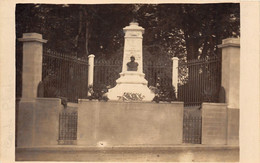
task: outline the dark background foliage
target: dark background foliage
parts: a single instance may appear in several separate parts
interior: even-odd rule
[[[240,33],[240,11],[239,4],[231,3],[226,3],[222,4],[129,4],[77,5],[24,4],[17,4],[16,9],[16,34],[18,38],[22,37],[22,33],[31,32],[43,33],[43,37],[48,40],[47,47],[56,51],[69,54],[81,58],[85,58],[92,53],[99,57],[104,57],[109,58],[122,55],[123,51],[124,37],[123,28],[128,25],[135,18],[145,30],[143,43],[144,45],[144,51],[149,57],[156,58],[163,56],[184,58],[190,60],[218,53],[217,45],[220,44],[222,39],[229,37],[239,37]]]

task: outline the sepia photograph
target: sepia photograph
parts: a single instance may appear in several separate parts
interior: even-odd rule
[[[241,63],[245,58],[240,49],[241,37],[241,2],[230,2],[208,3],[83,3],[15,3],[14,10],[14,30],[15,34],[14,45],[14,122],[10,121],[3,127],[8,129],[14,123],[13,145],[14,149],[14,161],[71,162],[241,162],[241,93],[243,89],[241,85],[242,68]],[[5,146],[12,146],[10,135],[10,142],[4,142]]]
[[[16,21],[16,161],[22,161],[200,161],[239,161],[239,84],[240,40],[240,3],[220,3],[218,4],[93,4],[89,5],[81,4],[16,4]]]

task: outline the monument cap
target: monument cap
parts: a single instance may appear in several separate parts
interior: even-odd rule
[[[131,21],[133,22],[130,22],[130,25],[138,26],[139,24],[139,23],[135,21]]]
[[[140,32],[144,33],[144,28],[143,28],[140,26],[139,25],[137,22],[131,22],[130,25],[124,28],[123,29],[124,32],[129,31],[142,31]]]

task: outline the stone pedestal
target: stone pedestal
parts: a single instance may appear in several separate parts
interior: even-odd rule
[[[113,88],[108,91],[107,96],[110,100],[119,100],[121,95],[122,97],[124,93],[136,93],[140,94],[144,97],[142,101],[152,101],[155,95],[154,94],[147,86],[148,82],[144,79],[145,74],[143,72],[143,67],[142,46],[142,34],[144,33],[144,29],[142,27],[138,26],[138,23],[134,22],[133,22],[128,26],[123,29],[125,33],[125,40],[124,51],[123,62],[122,71],[120,74],[120,78],[116,81],[117,85]],[[138,64],[137,71],[127,71],[127,64],[130,60],[131,55],[132,56],[133,56]]]
[[[151,91],[147,86],[148,81],[144,79],[145,74],[134,71],[127,71],[123,73],[120,73],[120,77],[117,81],[116,79],[117,84],[114,88],[109,90],[108,97],[109,99],[116,100],[120,98],[125,92],[132,93],[139,93],[144,96],[143,102],[144,101],[152,101],[154,97],[154,95]]]

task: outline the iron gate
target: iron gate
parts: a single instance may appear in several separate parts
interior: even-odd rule
[[[184,116],[183,123],[183,143],[201,144],[201,137],[202,121],[202,117],[196,117],[188,116]]]
[[[202,102],[218,102],[219,98],[219,92],[221,85],[221,58],[216,56],[212,57],[206,58],[187,61],[180,60],[179,63],[179,73],[178,96],[178,100],[180,101],[184,101],[184,105],[187,106],[197,106],[201,105]]]
[[[78,115],[77,111],[72,112],[68,112],[64,111],[60,113],[59,118],[59,138],[58,143],[63,145],[72,144],[76,144],[77,136],[77,129],[78,119]]]

